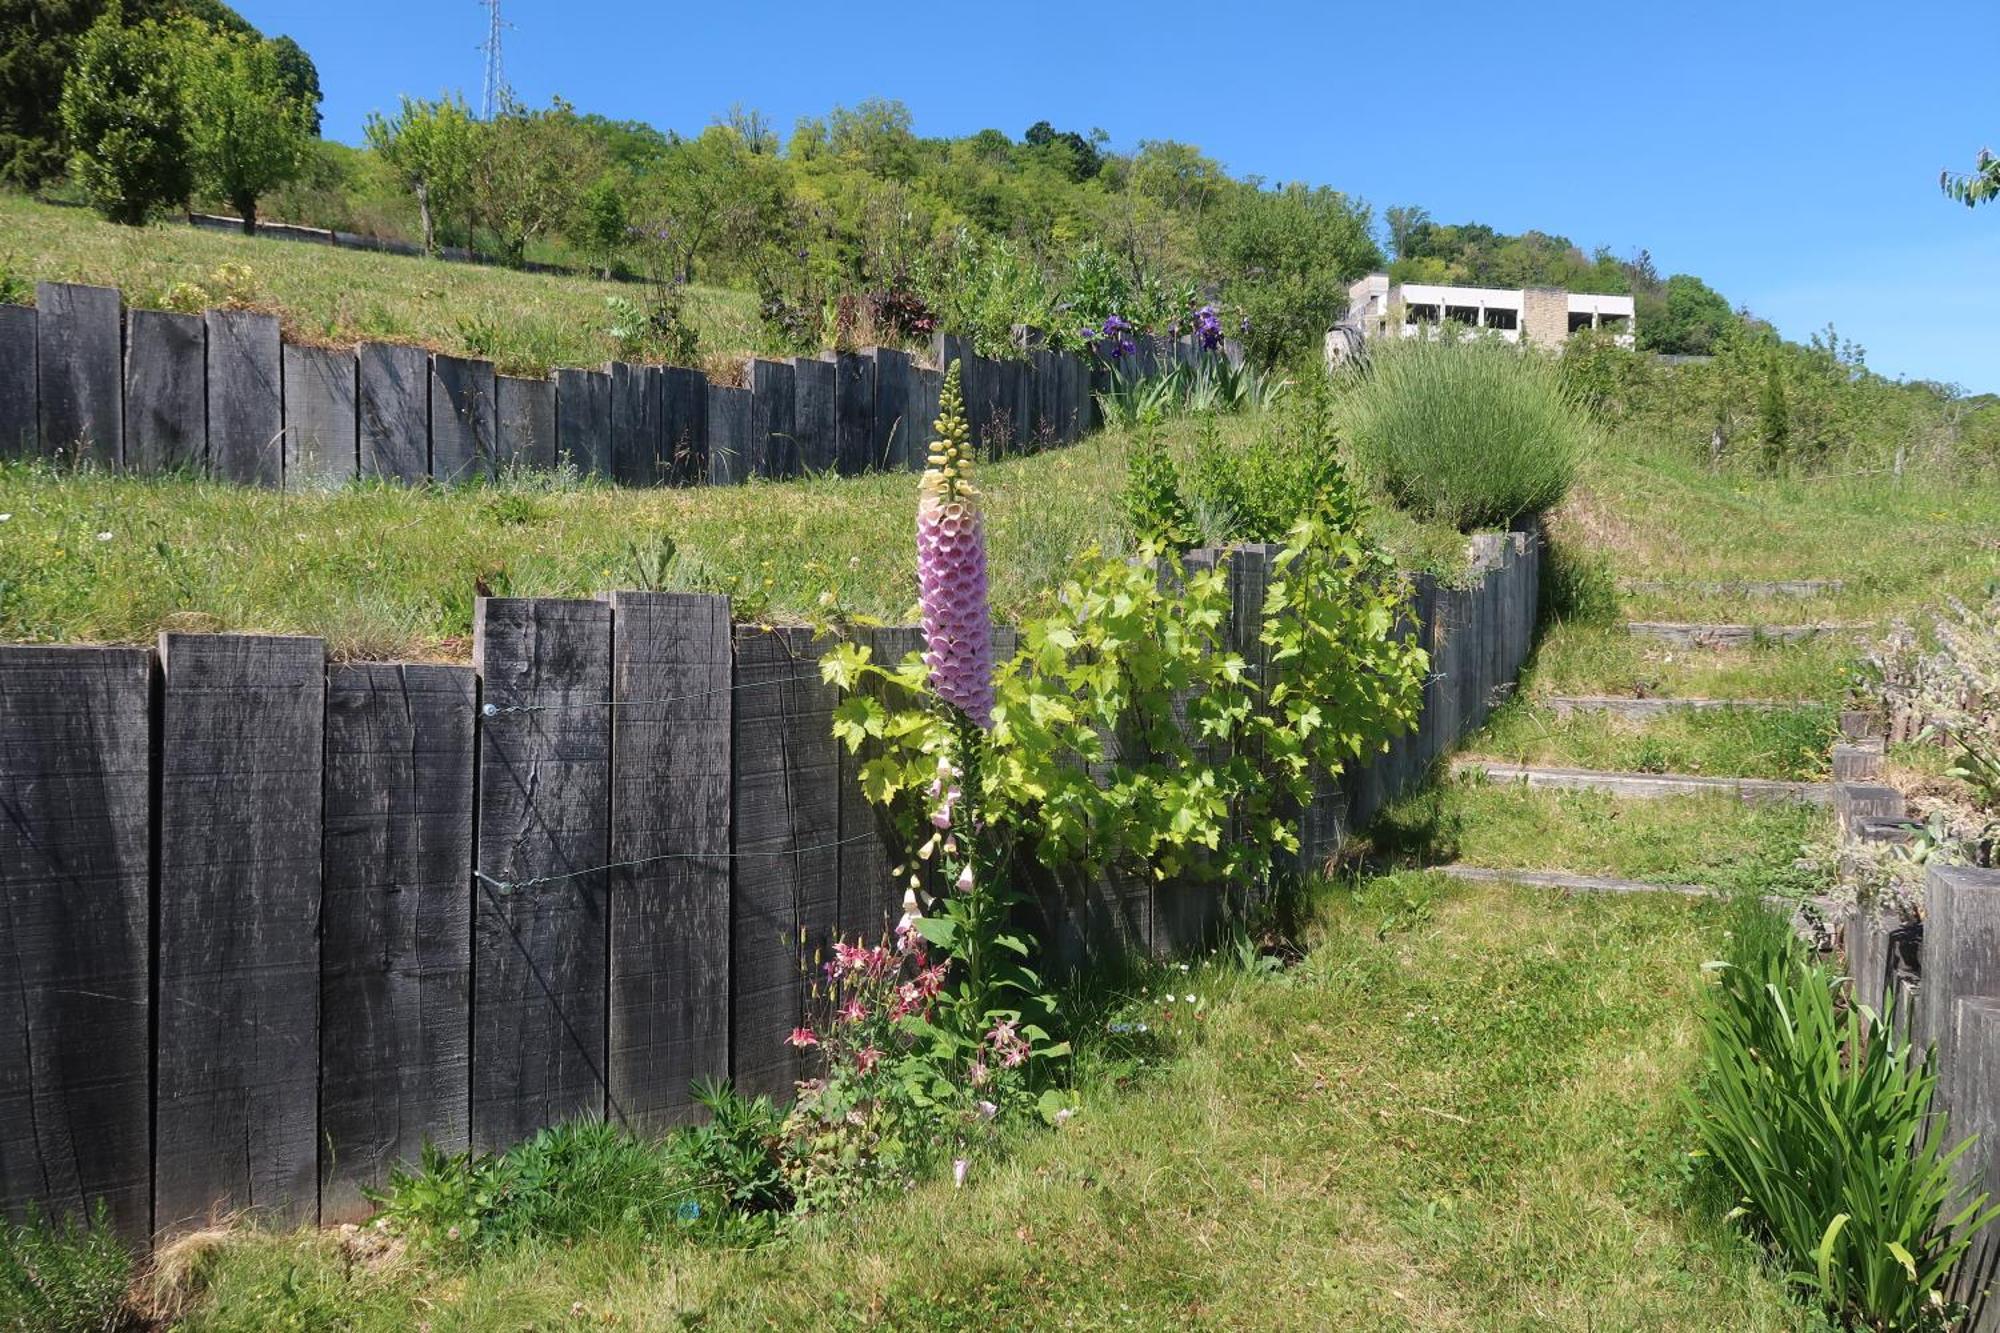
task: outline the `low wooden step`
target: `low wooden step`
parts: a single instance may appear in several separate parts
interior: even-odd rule
[[[1844,590],[1845,580],[1836,579],[1697,581],[1679,583],[1663,580],[1636,580],[1620,579],[1619,586],[1622,591],[1634,594],[1655,594],[1686,593],[1704,596],[1734,596],[1765,599],[1786,598],[1804,599],[1838,594]]]
[[[1519,782],[1535,788],[1604,791],[1624,798],[1647,799],[1708,794],[1734,795],[1749,805],[1792,803],[1831,804],[1833,793],[1832,784],[1750,778],[1660,773],[1638,773],[1510,764],[1479,758],[1460,758],[1451,765],[1454,773],[1479,773],[1494,782]]]
[[[1828,635],[1866,632],[1873,627],[1865,624],[1837,624],[1764,625],[1628,621],[1626,627],[1631,636],[1694,648],[1743,648],[1760,642],[1797,643]]]
[[[1810,706],[1810,701],[1792,701],[1772,699],[1750,699],[1678,698],[1614,696],[1551,696],[1540,701],[1559,717],[1568,717],[1575,714],[1604,714],[1631,720],[1647,720],[1679,712],[1773,711]]]
[[[1715,891],[1703,885],[1647,882],[1609,877],[1558,872],[1513,870],[1447,864],[1426,868],[1434,872],[1464,881],[1514,884],[1528,887],[1549,888],[1577,892],[1616,893],[1622,894],[1663,893],[1692,897],[1711,897]]]

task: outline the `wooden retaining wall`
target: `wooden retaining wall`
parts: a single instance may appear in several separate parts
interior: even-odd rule
[[[699,370],[614,363],[595,369],[561,369],[542,379],[500,375],[490,362],[384,342],[334,349],[284,344],[276,317],[242,310],[211,310],[202,315],[126,309],[114,289],[43,282],[34,307],[0,305],[0,459],[45,457],[149,476],[181,472],[273,488],[303,489],[365,478],[448,484],[484,479],[510,468],[550,468],[565,460],[583,473],[628,485],[719,484],[829,472],[921,470],[937,409],[941,373],[890,347],[782,361],[749,358],[743,387],[710,384]],[[1095,398],[1113,372],[1093,359],[1033,347],[1015,361],[973,356],[967,340],[939,333],[931,350],[936,366],[961,357],[974,433],[993,458],[1073,442],[1098,423]],[[1174,360],[1148,340],[1134,360],[1135,374]]]
[[[565,1117],[602,1116],[652,1132],[693,1118],[690,1079],[729,1076],[745,1091],[789,1095],[800,1065],[785,1036],[804,1016],[806,971],[835,934],[879,936],[898,908],[889,850],[829,724],[834,695],[819,679],[820,642],[809,631],[734,625],[724,597],[622,591],[602,600],[482,599],[473,666],[328,662],[318,638],[164,634],[155,648],[0,645],[0,1213],[75,1211],[102,1198],[123,1234],[141,1242],[237,1209],[292,1222],[353,1220],[369,1211],[364,1193],[428,1141],[450,1150],[502,1148]],[[1480,541],[1481,578],[1463,590],[1418,580],[1408,623],[1434,654],[1420,728],[1297,813],[1309,863],[1425,773],[1508,689],[1531,644],[1540,553],[1531,537]],[[1225,891],[1134,874],[1044,905],[1049,961],[1073,965],[1118,948],[1170,954],[1210,939],[1231,900]],[[1229,641],[1253,657],[1272,547],[1193,553],[1195,566],[1226,561],[1235,596]],[[897,661],[919,638],[908,628],[866,631],[879,654]]]

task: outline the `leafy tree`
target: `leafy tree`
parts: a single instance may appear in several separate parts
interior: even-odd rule
[[[1777,361],[1773,359],[1769,365],[1758,403],[1758,431],[1762,459],[1767,470],[1775,472],[1782,463],[1790,447],[1791,435],[1790,417],[1783,382]]]
[[[1381,264],[1382,256],[1372,237],[1369,209],[1328,188],[1291,184],[1275,190],[1236,191],[1218,210],[1203,245],[1209,274],[1220,281],[1225,299],[1240,309],[1249,326],[1242,337],[1253,358],[1268,363],[1315,348],[1345,308],[1348,284]]]
[[[1677,274],[1669,277],[1661,290],[1641,293],[1636,306],[1638,344],[1646,350],[1670,354],[1711,355],[1724,331],[1740,322],[1724,297],[1693,275]]]
[[[579,204],[591,181],[601,175],[607,160],[599,141],[582,122],[570,104],[558,98],[548,108],[530,111],[515,107],[473,127],[472,190],[476,215],[498,235],[502,258],[516,265],[524,259],[528,244],[541,236],[569,229],[579,214]]]
[[[180,49],[183,91],[187,101],[192,156],[198,188],[227,200],[238,211],[245,234],[254,234],[259,197],[296,178],[305,166],[312,137],[310,126],[315,112],[297,97],[277,44],[261,38],[185,24]]]
[[[1024,143],[1055,164],[1070,181],[1079,182],[1096,177],[1102,171],[1103,159],[1098,144],[1102,131],[1096,131],[1090,139],[1074,131],[1057,131],[1045,119],[1030,127],[1024,134]]]
[[[2000,197],[2000,159],[1991,150],[1982,148],[1975,159],[1974,170],[1970,173],[1955,173],[1947,169],[1940,173],[1940,188],[1948,197],[1973,207]]]
[[[323,128],[320,107],[323,95],[316,66],[307,53],[290,37],[281,35],[270,42],[280,79],[292,101],[302,107],[307,133],[316,139]]]
[[[194,180],[186,106],[181,85],[183,62],[176,58],[177,37],[152,20],[129,28],[115,6],[87,30],[77,47],[75,65],[66,79],[60,105],[61,124],[72,151],[70,171],[93,205],[107,220],[132,225],[142,224],[154,210],[186,199]]]
[[[752,153],[739,134],[727,127],[712,126],[696,139],[676,141],[658,169],[641,184],[631,211],[636,226],[669,254],[669,269],[684,282],[693,280],[697,264],[710,263],[719,277],[732,260],[744,269],[755,262],[761,250],[785,229],[788,193],[784,163]]]
[[[419,207],[424,248],[431,254],[438,253],[437,222],[440,217],[460,212],[470,203],[473,172],[475,123],[461,98],[455,96],[432,101],[404,97],[393,120],[371,112],[365,130],[370,146],[414,195]]]

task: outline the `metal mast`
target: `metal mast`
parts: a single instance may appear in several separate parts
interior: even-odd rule
[[[503,20],[501,12],[501,0],[476,0],[489,11],[488,36],[480,48],[486,56],[482,114],[482,118],[490,120],[501,110],[509,99],[510,93],[505,80],[502,46],[503,29],[508,26]]]

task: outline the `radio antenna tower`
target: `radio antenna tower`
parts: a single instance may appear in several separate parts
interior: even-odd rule
[[[503,30],[511,25],[502,20],[501,0],[476,0],[480,5],[489,11],[488,36],[480,48],[486,56],[482,114],[482,118],[490,120],[503,109],[512,96],[505,79],[502,45]]]

